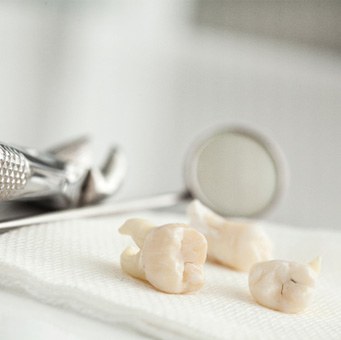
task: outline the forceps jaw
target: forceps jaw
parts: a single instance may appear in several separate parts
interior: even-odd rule
[[[78,138],[53,149],[49,149],[51,153],[61,160],[86,169],[86,172],[78,198],[75,206],[82,206],[96,203],[111,196],[118,191],[122,184],[125,177],[127,168],[125,155],[122,149],[117,146],[109,148],[104,164],[100,167],[94,166],[92,163],[92,146],[91,139],[87,136],[82,136]]]
[[[120,147],[114,147],[109,152],[106,160],[104,164],[100,169],[93,167],[89,169],[87,176],[84,182],[84,185],[80,203],[81,206],[98,202],[114,194],[121,186],[125,177],[126,171],[126,158]]]
[[[47,151],[58,159],[64,162],[70,162],[87,168],[91,166],[92,158],[92,144],[91,140],[89,136],[84,135],[70,141],[49,149]]]

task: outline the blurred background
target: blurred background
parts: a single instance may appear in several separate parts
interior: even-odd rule
[[[297,226],[340,228],[341,217],[341,2],[325,0],[297,1],[244,0],[238,1],[202,0],[76,1],[0,0],[0,141],[44,148],[81,135],[90,134],[95,142],[96,156],[99,162],[109,145],[117,143],[123,145],[129,161],[129,174],[119,198],[124,198],[181,189],[183,185],[182,173],[184,156],[190,143],[196,135],[209,126],[227,123],[239,123],[254,126],[275,140],[285,152],[290,168],[290,186],[285,198],[268,219]]]

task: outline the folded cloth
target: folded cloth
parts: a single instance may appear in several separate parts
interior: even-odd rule
[[[341,338],[341,232],[335,231],[313,230],[268,224],[263,225],[274,242],[277,258],[307,262],[317,255],[322,255],[322,272],[318,282],[315,300],[309,309],[297,315],[284,314],[267,309],[255,303],[249,293],[247,274],[233,271],[215,264],[205,264],[206,283],[202,290],[194,294],[182,295],[166,294],[155,290],[149,284],[132,278],[121,271],[119,262],[120,254],[124,248],[133,242],[128,238],[118,234],[117,229],[128,216],[119,217],[68,221],[27,227],[11,231],[0,236],[0,286],[19,291],[45,303],[72,310],[81,314],[113,324],[124,324],[148,335],[164,339],[188,338],[219,339],[318,339]],[[186,221],[185,216],[142,212],[134,215],[150,219],[158,224]]]

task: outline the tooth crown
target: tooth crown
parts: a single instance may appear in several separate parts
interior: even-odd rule
[[[207,239],[208,243],[208,254],[210,258],[224,265],[243,271],[248,271],[254,263],[271,259],[272,255],[272,243],[261,227],[258,225],[233,221],[229,221],[216,214],[203,205],[198,201],[194,201],[189,205],[188,212],[191,226],[203,232]]]
[[[276,260],[263,262],[255,264],[251,269],[249,275],[249,286],[251,294],[258,303],[266,307],[286,313],[297,313],[307,308],[313,297],[315,289],[315,283],[317,278],[320,265],[315,266],[315,261],[320,262],[319,258],[308,265],[299,263]]]
[[[182,293],[193,292],[201,288],[204,283],[203,265],[206,259],[207,249],[207,242],[203,235],[183,224],[169,224],[159,227],[152,227],[149,222],[142,220],[128,220],[120,229],[121,232],[131,235],[139,247],[129,247],[121,254],[121,266],[124,271],[137,278],[146,280],[156,288],[161,291],[169,293]]]

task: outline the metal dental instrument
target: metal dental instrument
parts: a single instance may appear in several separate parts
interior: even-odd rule
[[[167,207],[177,204],[189,199],[196,198],[220,214],[226,216],[259,217],[272,208],[282,194],[287,183],[287,169],[283,155],[274,143],[254,130],[242,127],[226,127],[222,129],[212,130],[199,137],[190,148],[185,161],[185,177],[186,189],[182,192],[159,195],[131,201],[73,209],[59,212],[54,212],[28,218],[0,223],[0,229],[11,228],[33,224],[85,217],[107,216],[130,211]]]
[[[16,147],[0,144],[0,201],[33,201],[54,209],[63,209],[97,202],[113,194],[119,188],[125,175],[125,159],[121,150],[116,148],[109,151],[105,165],[102,169],[91,166],[89,158],[86,151],[90,142],[84,137],[48,152],[39,152],[33,149]]]

